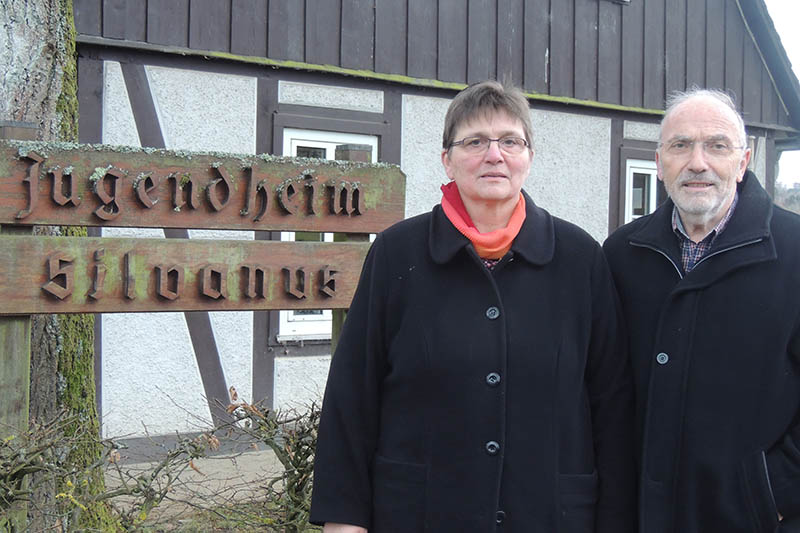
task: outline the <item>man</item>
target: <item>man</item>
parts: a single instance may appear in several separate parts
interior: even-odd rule
[[[743,122],[730,98],[722,92],[697,89],[671,96],[663,122],[656,157],[658,172],[670,198],[652,214],[622,227],[609,237],[604,246],[627,318],[637,393],[637,434],[639,438],[640,499],[639,504],[640,532],[647,533],[717,533],[795,531],[800,525],[800,217],[775,206],[747,166],[750,159]]]

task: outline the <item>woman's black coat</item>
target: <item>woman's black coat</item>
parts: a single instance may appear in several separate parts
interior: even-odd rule
[[[527,217],[509,253],[491,272],[484,267],[468,240],[454,228],[438,205],[432,212],[403,221],[379,235],[369,253],[332,363],[324,401],[316,459],[312,521],[360,524],[371,532],[586,532],[621,533],[630,531],[635,518],[632,436],[632,382],[619,325],[616,297],[602,251],[597,243],[578,227],[551,216],[525,196]]]

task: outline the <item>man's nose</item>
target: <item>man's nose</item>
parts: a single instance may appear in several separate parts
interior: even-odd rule
[[[692,147],[689,156],[688,169],[698,173],[707,170],[708,168],[707,154],[705,152],[703,143],[695,142]]]

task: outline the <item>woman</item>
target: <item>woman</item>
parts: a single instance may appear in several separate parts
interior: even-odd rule
[[[442,203],[430,212],[401,222],[381,233],[371,248],[331,366],[320,427],[311,518],[327,532],[614,532],[631,531],[635,516],[631,413],[632,389],[612,283],[599,245],[578,227],[548,215],[521,190],[533,157],[529,104],[522,93],[490,80],[469,87],[457,95],[446,114],[441,162],[450,181],[443,189]]]

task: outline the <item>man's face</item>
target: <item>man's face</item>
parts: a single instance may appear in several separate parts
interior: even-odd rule
[[[738,131],[736,118],[732,110],[719,101],[709,97],[698,96],[684,102],[674,109],[664,122],[661,133],[661,145],[656,154],[658,177],[662,180],[669,195],[677,207],[684,223],[691,221],[716,224],[725,215],[734,197],[737,183],[741,181],[750,158],[750,150],[742,146],[743,142]]]

